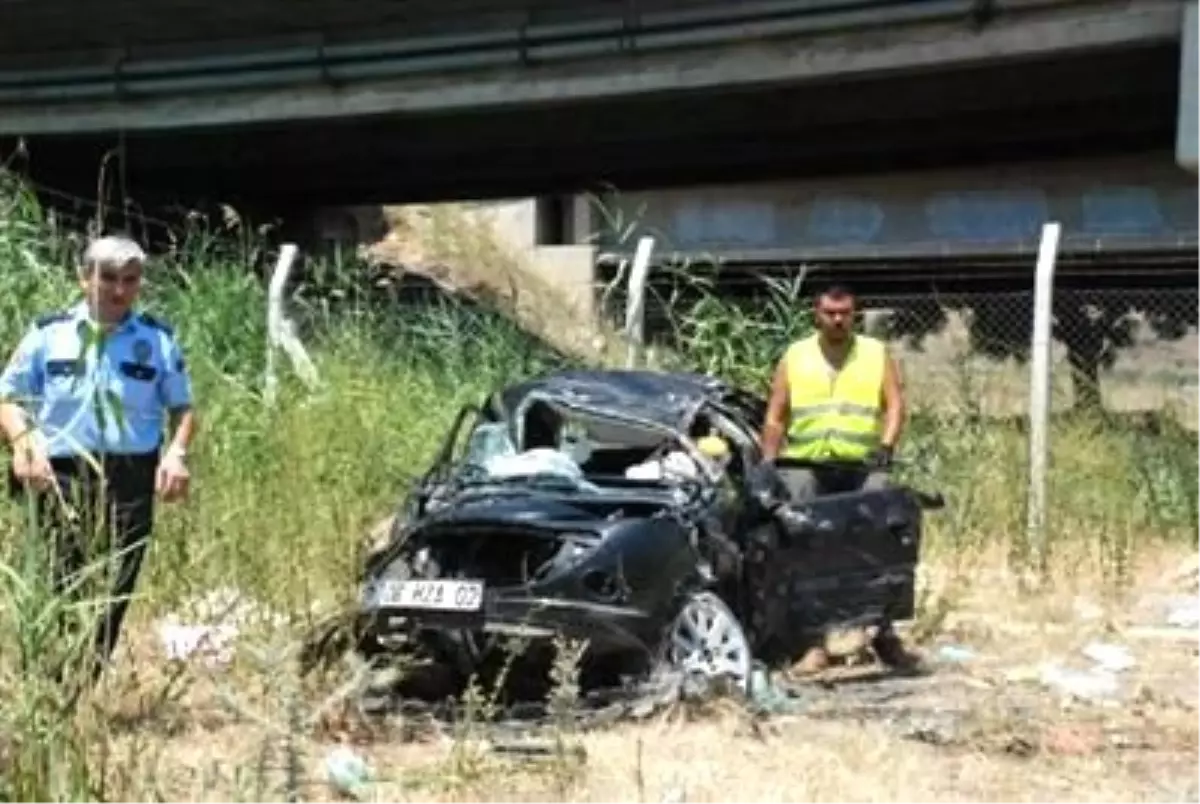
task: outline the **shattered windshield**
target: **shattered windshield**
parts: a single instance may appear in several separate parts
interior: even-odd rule
[[[455,473],[457,483],[465,486],[522,485],[599,492],[600,485],[624,487],[633,484],[653,483],[677,486],[694,484],[701,479],[702,468],[667,432],[643,421],[602,410],[590,410],[552,400],[536,399],[517,410],[515,427],[510,421],[479,422],[468,435]]]
[[[504,422],[480,423],[470,434],[463,459],[465,463],[485,467],[490,460],[496,457],[516,454],[517,450],[509,433],[509,429]]]
[[[463,479],[468,483],[488,483],[517,480],[554,485],[564,485],[580,488],[595,488],[584,477],[581,467],[567,452],[553,448],[536,448],[518,452],[505,422],[482,423],[474,429],[469,438],[463,460]]]

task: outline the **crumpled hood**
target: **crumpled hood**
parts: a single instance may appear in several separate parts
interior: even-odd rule
[[[600,518],[581,507],[569,504],[561,499],[535,492],[515,491],[489,496],[455,500],[442,509],[432,512],[420,522],[420,527],[443,527],[449,524],[510,524],[539,523],[544,524],[598,522]]]
[[[576,501],[570,493],[559,490],[517,485],[508,487],[485,486],[463,491],[442,502],[437,510],[429,510],[414,526],[415,530],[434,528],[441,530],[458,525],[474,527],[485,526],[507,527],[527,525],[534,529],[545,527],[550,529],[599,532],[608,529],[618,521],[651,517],[678,504],[677,491],[647,491],[643,489],[596,494],[581,492]]]

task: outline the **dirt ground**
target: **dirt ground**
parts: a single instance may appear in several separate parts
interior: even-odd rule
[[[934,594],[953,594],[954,604],[920,644],[929,672],[917,677],[890,676],[873,665],[838,667],[788,685],[786,700],[778,687],[768,717],[722,700],[705,711],[675,710],[641,723],[561,736],[561,746],[544,737],[533,757],[501,751],[469,735],[408,733],[397,722],[371,729],[334,706],[319,728],[302,728],[290,785],[305,800],[347,800],[328,780],[326,761],[340,741],[369,764],[371,781],[357,793],[362,800],[632,801],[817,800],[1194,801],[1198,799],[1197,628],[1167,624],[1168,611],[1195,597],[1195,554],[1163,556],[1141,568],[1138,583],[1124,600],[1099,599],[1083,579],[1042,594],[1018,596],[1005,573],[982,569],[924,581]],[[154,795],[170,800],[280,799],[289,786],[277,677],[250,668],[246,646],[234,669],[207,670],[198,662],[179,666],[187,681],[179,697],[163,691],[161,650],[146,625],[128,640],[123,662],[138,669],[106,683],[103,720],[110,735],[114,783],[123,783],[134,798]],[[1134,665],[1098,675],[1085,650],[1096,643],[1124,648]],[[1074,680],[1110,683],[1091,700],[1080,686],[1074,694],[1053,686],[1052,674],[1083,672]],[[318,700],[310,690],[301,709],[312,716]]]

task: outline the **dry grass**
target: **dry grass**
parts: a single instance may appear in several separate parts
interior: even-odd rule
[[[405,741],[393,726],[373,734],[354,719],[333,715],[307,734],[299,793],[307,800],[341,799],[324,780],[323,755],[338,738],[353,743],[375,770],[369,799],[386,801],[531,800],[563,801],[884,800],[1134,801],[1196,798],[1197,751],[1195,633],[1179,638],[1127,638],[1129,625],[1154,623],[1137,601],[1169,593],[1178,569],[1194,552],[1164,549],[1145,553],[1133,570],[1135,581],[1124,595],[1104,599],[1101,578],[1072,571],[1092,557],[1064,555],[1050,587],[1033,594],[1020,592],[1017,579],[1001,571],[1002,556],[982,554],[953,568],[932,564],[925,583],[932,596],[951,599],[950,613],[925,641],[925,651],[946,640],[971,647],[978,657],[965,665],[937,667],[946,680],[932,699],[932,711],[968,702],[972,711],[948,745],[906,739],[889,723],[837,715],[838,693],[823,696],[825,717],[820,706],[756,724],[733,712],[688,723],[660,721],[576,736],[587,756],[579,766],[564,756],[519,761],[488,751],[486,745],[444,736]],[[145,622],[135,625],[121,661],[122,671],[108,681],[97,726],[108,731],[113,795],[204,801],[279,797],[287,787],[278,736],[244,714],[251,711],[270,721],[281,722],[279,679],[244,662],[226,671],[188,667],[182,697],[163,703],[159,691],[165,686],[152,634]],[[1134,702],[1117,705],[1071,704],[1037,684],[1032,668],[1045,661],[1078,658],[1080,648],[1090,640],[1125,641],[1134,649],[1139,665],[1124,678]],[[306,709],[322,696],[307,690]],[[832,669],[829,678],[852,673]]]

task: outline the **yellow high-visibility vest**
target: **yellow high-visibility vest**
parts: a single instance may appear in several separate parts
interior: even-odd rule
[[[822,354],[817,335],[793,343],[788,349],[785,358],[790,400],[790,421],[781,457],[808,460],[864,460],[878,446],[881,427],[882,391],[887,349],[881,340],[855,334],[853,345],[841,369],[836,371]]]

